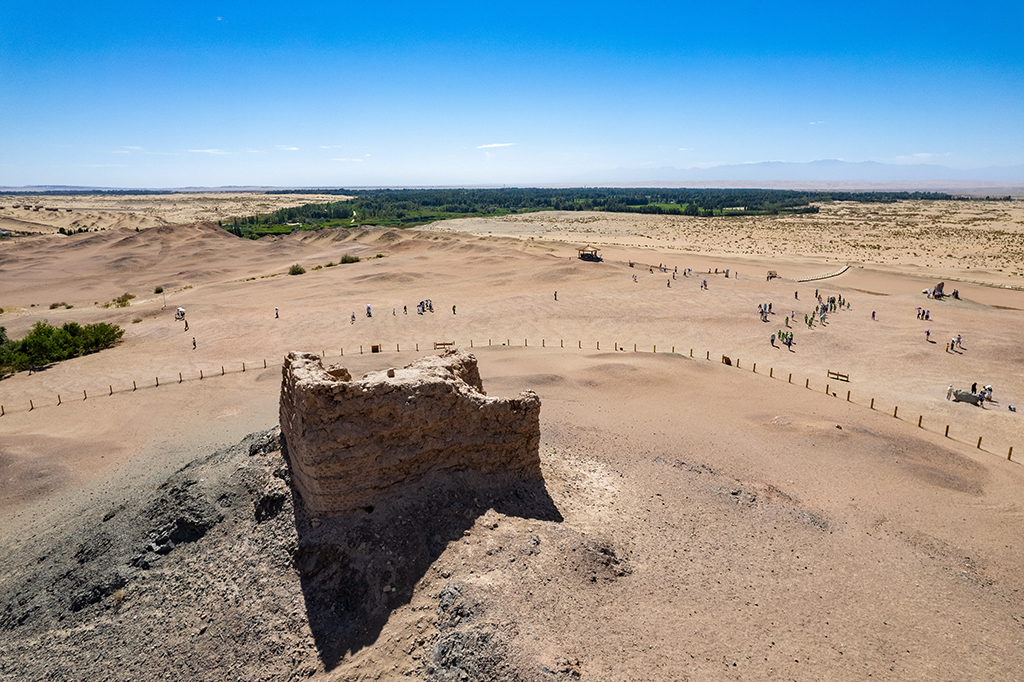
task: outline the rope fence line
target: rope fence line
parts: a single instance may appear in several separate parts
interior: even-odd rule
[[[262,370],[269,368],[268,361],[264,359],[257,363],[248,363],[242,360],[240,370],[236,364],[234,369],[227,369],[225,365],[220,366],[220,376],[243,373],[247,371]],[[137,380],[132,380],[132,388],[115,389],[113,384],[108,384],[107,397],[117,394],[134,392],[139,390],[160,388],[160,376],[155,376],[152,384],[146,383],[140,387]],[[36,399],[29,399],[27,413],[46,407],[57,407],[69,402],[64,400],[62,394],[57,393],[55,402],[44,403],[40,401],[40,405],[35,405]],[[187,382],[202,381],[211,377],[218,376],[216,372],[207,374],[200,368],[198,376],[186,377],[183,372],[178,372],[178,381],[163,382],[181,384]],[[384,349],[383,344],[371,344],[368,351],[364,345],[359,345],[359,354],[374,354],[392,352]],[[774,375],[774,367],[769,367],[767,375],[757,371],[757,362],[752,362],[749,372],[782,382],[781,374],[777,379]],[[722,355],[720,363],[742,370],[740,359]],[[432,346],[433,350],[457,347],[456,342],[452,341],[433,342]],[[849,382],[849,376],[828,370],[827,377],[831,380]],[[962,441],[950,436],[950,425],[946,424],[943,433],[944,437],[969,446],[974,441]],[[838,400],[839,394],[831,390],[832,384],[825,381],[823,393]],[[894,404],[892,415],[894,419],[908,423],[913,422],[899,416],[899,406]],[[852,399],[852,390],[847,389],[844,402],[865,406]],[[923,415],[918,414],[917,427],[932,433],[939,433],[924,427]],[[613,342],[614,352],[626,351],[626,345]],[[689,348],[686,356],[682,351],[678,354],[685,358],[694,358],[694,348]],[[7,415],[7,405],[0,403],[0,417]],[[872,412],[876,410],[875,399],[873,396],[867,406]],[[582,340],[578,340],[577,350],[591,350],[590,345],[583,347]],[[662,354],[676,354],[676,346],[670,346],[670,351],[665,351],[663,346]],[[810,378],[805,378],[804,389],[817,390],[810,385]],[[981,450],[984,436],[979,436],[975,448]],[[648,352],[634,343],[632,352]],[[793,375],[790,371],[784,383],[793,384]],[[1013,446],[1009,446],[1007,460],[1012,461]],[[83,401],[89,400],[88,389],[83,389]],[[499,345],[511,348],[511,339],[506,338],[505,343]],[[710,349],[705,351],[705,361],[711,361]],[[326,349],[322,349],[320,357],[325,358],[330,356]],[[600,351],[600,341],[595,341],[592,349]],[[565,339],[559,339],[558,348],[565,348]],[[654,354],[658,353],[656,344],[652,344],[650,353]],[[547,349],[546,338],[542,338],[540,347]],[[394,352],[401,353],[401,344],[396,343]],[[523,348],[529,347],[528,338],[524,338]],[[344,357],[344,350],[342,346],[337,357]],[[469,348],[476,348],[474,341],[470,339]],[[493,340],[488,338],[487,347],[493,346]],[[419,344],[415,343],[415,352],[420,352]],[[10,412],[22,411],[16,408]],[[997,453],[985,450],[991,454]]]
[[[847,264],[844,267],[837,271],[823,275],[805,278],[801,278],[796,280],[798,282],[807,282],[820,280],[838,276],[844,273],[849,270],[851,266]]]

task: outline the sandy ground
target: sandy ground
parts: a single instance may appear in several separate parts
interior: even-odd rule
[[[0,230],[18,234],[57,233],[59,229],[97,231],[125,228],[144,228],[173,224],[190,224],[201,221],[226,221],[232,218],[272,212],[281,208],[343,200],[344,196],[308,194],[295,195],[251,193],[212,192],[196,193],[131,195],[115,194],[75,195],[18,195],[0,196]]]
[[[548,490],[563,519],[556,522],[503,516],[498,528],[536,538],[544,550],[532,562],[498,562],[492,510],[441,555],[371,643],[326,666],[312,654],[303,668],[333,679],[396,678],[424,653],[399,643],[421,630],[444,582],[454,580],[479,597],[529,670],[558,669],[558,679],[851,679],[1017,679],[1024,666],[1020,487],[1024,470],[1006,456],[1024,457],[1019,407],[1024,404],[1024,295],[1022,271],[1022,204],[951,202],[942,204],[830,205],[814,216],[720,222],[622,215],[555,213],[466,221],[406,232],[374,228],[242,241],[210,225],[112,228],[97,234],[24,236],[0,241],[0,324],[18,338],[37,320],[119,323],[127,330],[118,348],[0,380],[0,510],[4,542],[13,545],[78,513],[160,480],[187,462],[276,423],[281,357],[289,350],[310,350],[359,372],[405,364],[443,339],[475,348],[487,392],[501,396],[532,388],[542,399],[542,453]],[[592,587],[571,577],[571,539],[599,532],[629,568]],[[993,384],[995,402],[984,409],[945,400],[947,385],[967,386]],[[803,322],[816,290],[852,303],[811,330]],[[575,260],[575,245],[599,244],[607,259],[598,265]],[[931,300],[920,292],[942,278],[962,299]],[[769,345],[792,311],[793,350]],[[125,291],[137,295],[128,309],[101,306]],[[361,256],[362,262],[314,270],[346,253]],[[795,280],[834,272],[849,262],[853,267],[838,277],[800,283]],[[429,297],[436,312],[417,316],[414,305]],[[947,353],[943,344],[960,333],[964,349]],[[172,318],[176,306],[185,307],[190,330]],[[774,313],[762,323],[756,306],[770,302]],[[306,275],[285,275],[292,262],[304,264]],[[916,319],[918,306],[930,309],[931,321]],[[849,374],[849,382],[831,379],[828,370]],[[782,276],[765,282],[767,268]]]

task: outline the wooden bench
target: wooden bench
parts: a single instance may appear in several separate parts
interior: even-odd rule
[[[827,370],[828,378],[849,382],[849,375],[841,373],[831,370]]]
[[[455,346],[455,341],[449,341],[447,342],[434,342],[433,346],[435,350],[440,349],[447,349]]]

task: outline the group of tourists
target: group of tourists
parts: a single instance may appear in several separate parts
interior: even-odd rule
[[[780,344],[785,346],[791,350],[794,336],[793,332],[780,330],[776,334],[772,334],[770,339],[772,347],[775,347],[776,338],[779,340]]]

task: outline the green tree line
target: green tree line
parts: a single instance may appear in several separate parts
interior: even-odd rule
[[[840,201],[884,203],[915,199],[920,200],[953,199],[949,194],[929,192],[813,192],[785,190],[739,189],[564,188],[560,189],[530,188],[502,188],[498,189],[454,189],[314,190],[320,194],[343,194],[351,197],[336,202],[314,203],[282,209],[267,214],[230,218],[223,226],[237,235],[249,237],[334,226],[375,225],[402,227],[467,216],[493,216],[545,210],[626,212],[710,217],[736,215],[765,215],[783,213],[814,213],[819,210],[813,203]],[[288,193],[304,193],[289,189]]]

